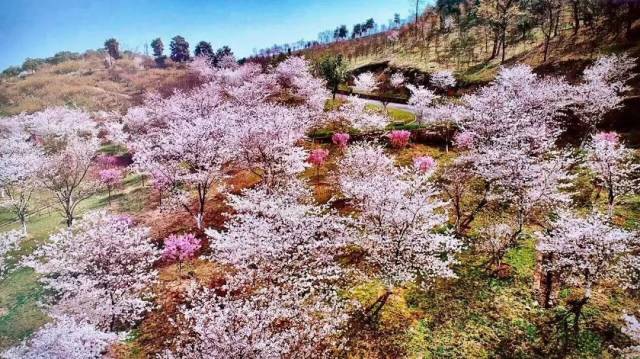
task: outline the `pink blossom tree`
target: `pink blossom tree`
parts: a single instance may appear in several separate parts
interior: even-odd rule
[[[157,274],[152,265],[159,257],[159,251],[149,242],[149,228],[131,226],[129,221],[102,211],[90,213],[71,227],[51,236],[50,240],[25,260],[24,264],[35,269],[41,276],[42,283],[56,295],[49,298],[49,312],[54,315],[68,315],[81,322],[90,323],[99,329],[112,331],[125,328],[141,319],[144,312],[150,309],[152,305],[148,300],[151,296],[150,287],[156,280]]]
[[[56,201],[66,220],[68,227],[72,223],[77,205],[94,193],[94,186],[88,182],[88,172],[99,145],[96,138],[97,130],[94,121],[83,111],[59,107],[52,107],[45,110],[21,117],[19,126],[28,133],[42,151],[43,155],[40,161],[42,166],[37,177],[40,185],[54,193]]]
[[[397,73],[393,73],[390,77],[390,85],[395,88],[399,88],[405,84],[406,80],[405,76],[400,72],[395,72]]]
[[[406,130],[392,130],[388,135],[389,140],[392,146],[396,148],[403,148],[407,146],[408,145],[411,134],[411,132]]]
[[[162,206],[162,200],[164,192],[170,190],[173,183],[170,178],[166,176],[160,171],[155,171],[151,173],[151,181],[152,187],[158,191],[159,197],[159,205]]]
[[[434,101],[441,97],[437,95],[432,91],[428,89],[423,86],[415,86],[410,84],[406,86],[410,90],[411,94],[409,99],[408,104],[415,108],[417,118],[422,119],[426,113],[426,110],[432,106]]]
[[[319,182],[320,175],[319,174],[319,170],[321,166],[325,163],[329,155],[329,151],[327,149],[317,148],[319,149],[314,149],[311,153],[308,159],[308,160],[316,169],[316,178]]]
[[[77,321],[70,317],[62,316],[57,318],[52,322],[46,324],[29,338],[20,344],[9,349],[2,354],[2,358],[13,359],[34,359],[38,358],[67,359],[99,358],[105,354],[109,346],[118,341],[119,338],[117,334],[104,332],[95,328],[93,325]]]
[[[135,151],[134,158],[134,163],[139,170],[159,175],[177,185],[172,188],[165,206],[171,208],[182,208],[194,217],[198,228],[204,228],[204,215],[209,194],[214,185],[220,187],[225,176],[221,167],[230,159],[231,149],[228,145],[227,122],[220,118],[216,120],[210,117],[214,113],[207,113],[205,117],[196,116],[180,121],[173,121],[167,124],[166,128],[161,128],[149,135],[140,137],[134,144]],[[192,189],[197,193],[197,202],[195,210],[191,205],[188,193]]]
[[[123,180],[124,176],[121,170],[114,168],[104,169],[99,171],[99,179],[102,184],[107,188],[108,194],[108,200],[109,206],[111,203],[111,194],[113,189],[121,185]]]
[[[187,234],[179,235],[172,234],[164,240],[164,249],[162,255],[162,259],[166,261],[173,261],[178,263],[178,271],[181,272],[183,261],[194,258],[201,247],[201,242],[194,234],[188,233]]]
[[[600,58],[591,66],[586,69],[583,74],[583,82],[572,89],[570,98],[571,102],[570,107],[582,123],[588,127],[589,134],[595,132],[596,127],[602,120],[604,115],[610,111],[620,106],[624,97],[624,93],[630,89],[626,83],[635,75],[631,70],[635,67],[636,59],[632,58],[625,54],[619,55],[615,55],[604,56]]]
[[[419,156],[415,158],[414,158],[413,162],[414,168],[421,172],[426,173],[434,169],[436,165],[436,161],[430,156]]]
[[[592,136],[592,142],[587,148],[587,165],[595,175],[598,185],[607,191],[607,195],[608,213],[611,218],[613,211],[619,197],[635,191],[640,182],[640,165],[634,163],[634,151],[628,148],[621,142],[617,133],[613,132],[602,132]]]
[[[342,150],[346,149],[348,145],[348,142],[351,136],[347,133],[341,133],[337,132],[339,133],[334,133],[332,136],[332,140],[333,144],[337,146]]]

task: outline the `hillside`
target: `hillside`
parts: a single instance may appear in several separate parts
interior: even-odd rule
[[[105,48],[54,62],[42,59],[32,72],[23,66],[0,76],[0,357],[50,359],[257,359],[322,358],[355,359],[420,358],[624,359],[640,357],[640,27],[634,3],[597,1],[599,11],[573,10],[568,0],[523,0],[498,17],[492,11],[517,3],[511,0],[439,0],[412,22],[377,33],[362,31],[351,38],[337,30],[338,41],[267,56],[236,60],[227,46],[214,54],[211,43],[199,42],[192,58],[186,38],[174,36],[164,57],[160,38],[152,42],[156,58],[120,51],[115,37],[105,40]],[[531,4],[548,5],[548,18]]]
[[[44,64],[32,73],[21,76],[4,77],[0,79],[0,115],[9,115],[25,112],[33,112],[51,106],[69,106],[82,108],[91,111],[124,111],[133,104],[140,104],[146,91],[158,91],[168,96],[173,89],[193,87],[199,82],[185,71],[184,65],[169,64],[166,68],[157,68],[153,60],[140,55],[125,55],[110,67],[105,66],[104,57],[96,54],[88,54],[77,60],[69,60],[56,64]]]

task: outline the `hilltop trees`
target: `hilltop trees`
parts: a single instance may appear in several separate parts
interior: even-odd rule
[[[190,59],[189,50],[189,44],[183,37],[178,35],[172,38],[170,45],[170,49],[171,53],[170,56],[173,61],[178,62],[184,62]]]
[[[116,60],[120,58],[121,58],[118,41],[114,38],[109,38],[111,39],[106,40],[104,44],[104,47],[110,57]]]
[[[161,39],[159,38],[155,38],[157,39],[152,40],[151,45],[155,59],[156,64],[161,67],[165,65],[164,64],[166,57],[163,53],[164,51],[164,45]]]
[[[196,46],[194,50],[194,56],[203,56],[208,58],[212,58],[214,55],[213,49],[210,43],[205,41],[200,41]]]

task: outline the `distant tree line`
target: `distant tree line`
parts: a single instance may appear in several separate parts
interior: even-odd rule
[[[123,54],[134,54],[130,51],[121,51],[119,41],[114,38],[110,38],[104,41],[103,48],[95,50],[87,50],[83,54],[75,52],[64,51],[56,53],[53,57],[45,58],[27,58],[21,66],[11,66],[5,69],[1,74],[6,77],[16,76],[24,72],[30,72],[35,71],[43,65],[48,64],[55,65],[66,61],[81,59],[86,56],[97,55],[104,55],[106,64],[110,66],[115,62],[123,57]],[[211,43],[204,41],[200,41],[196,46],[194,50],[194,56],[204,56],[210,58],[212,65],[216,65],[219,59],[228,55],[233,55],[232,50],[226,45],[221,47],[214,51]],[[170,59],[177,63],[181,63],[191,60],[189,44],[184,37],[178,35],[172,38],[169,45],[170,53]],[[157,38],[151,41],[151,46],[153,53],[154,60],[158,67],[165,67],[167,58],[164,54],[164,44],[161,38]]]

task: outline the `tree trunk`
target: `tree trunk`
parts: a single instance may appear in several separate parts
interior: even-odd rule
[[[579,0],[572,0],[573,20],[574,24],[573,25],[574,29],[573,30],[573,35],[577,35],[580,26],[579,15]]]
[[[502,32],[502,52],[501,63],[503,63],[505,62],[506,52],[506,27]]]

